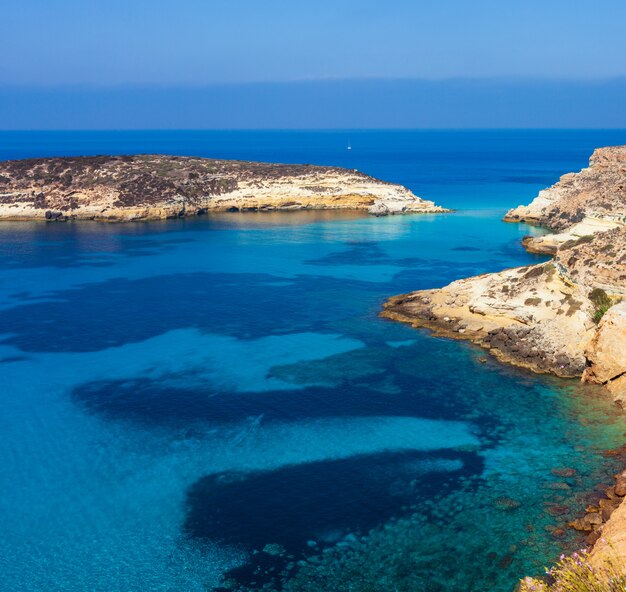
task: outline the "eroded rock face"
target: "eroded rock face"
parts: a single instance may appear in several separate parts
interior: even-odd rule
[[[591,289],[600,288],[612,294],[621,295],[626,294],[626,225],[608,231],[602,232],[570,242],[566,242],[560,245],[556,253],[555,262],[567,275],[571,281]]]
[[[609,519],[602,529],[600,538],[596,542],[591,553],[591,560],[593,565],[597,567],[602,567],[608,562],[616,562],[621,566],[626,559],[626,503],[622,502],[612,513]]]
[[[585,366],[584,344],[593,334],[595,327],[591,318],[591,304],[586,297],[584,289],[568,280],[552,262],[459,280],[441,289],[421,291],[392,298],[385,303],[383,316],[433,330],[438,335],[470,340],[488,349],[502,361],[543,373],[551,373],[565,377],[580,376]]]
[[[626,300],[611,307],[603,316],[595,334],[588,344],[585,351],[588,365],[583,374],[583,380],[587,382],[605,384],[614,395],[622,404],[626,404]]]
[[[540,192],[538,196],[527,206],[518,206],[507,213],[505,221],[523,221],[539,224],[558,231],[562,231],[588,218],[603,221],[624,223],[626,219],[626,146],[617,146],[596,149],[590,159],[590,166],[577,173],[564,174],[555,185]]]
[[[385,303],[383,316],[433,330],[438,335],[470,340],[486,348],[503,361],[534,370],[569,377],[584,375],[586,381],[604,383],[618,397],[626,397],[625,357],[626,307],[626,147],[598,149],[591,160],[591,166],[580,173],[565,176],[553,187],[543,192],[530,205],[510,211],[506,218],[544,223],[563,232],[542,237],[524,239],[524,244],[529,250],[555,254],[553,262],[464,279],[437,290],[426,290],[394,297]],[[598,319],[610,303],[614,305],[597,326]],[[603,303],[598,302],[598,293]]]
[[[376,215],[411,212],[434,213],[448,211],[429,201],[420,199],[405,187],[382,181],[353,170],[309,165],[290,165],[154,155],[136,155],[32,159],[0,162],[0,219],[98,219],[119,220],[158,219],[201,214],[210,210],[243,211],[316,209],[346,209],[369,210]]]
[[[523,242],[528,251],[539,253],[554,254],[560,245],[575,242],[615,228],[623,228],[626,223],[626,145],[596,149],[590,160],[590,166],[577,173],[565,174],[555,185],[540,192],[536,198],[528,205],[515,208],[509,211],[505,217],[505,221],[516,222],[523,221],[548,227],[557,233],[536,237],[527,237]]]
[[[625,227],[620,221],[600,219],[586,217],[582,221],[567,228],[561,232],[539,236],[528,236],[523,239],[522,243],[526,250],[530,252],[543,254],[554,255],[561,246],[567,245],[571,246],[583,243],[597,234],[614,229],[622,229]]]

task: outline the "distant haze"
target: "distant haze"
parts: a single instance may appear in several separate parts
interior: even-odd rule
[[[385,0],[263,0],[107,0],[32,0],[3,3],[2,56],[0,63],[0,129],[88,128],[92,129],[155,128],[553,127],[626,127],[626,34],[626,1],[608,0],[596,4],[580,0]]]
[[[0,87],[0,129],[189,129],[426,128],[626,128],[626,78],[594,81],[555,81],[516,79],[463,79],[440,81],[410,80],[361,80],[266,83],[196,87],[30,88]]]

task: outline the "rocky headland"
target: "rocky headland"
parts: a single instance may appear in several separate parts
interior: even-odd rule
[[[560,245],[571,241],[573,242],[609,229],[620,227],[626,224],[626,146],[597,148],[591,156],[589,166],[579,172],[565,174],[555,185],[540,192],[530,204],[519,206],[509,211],[503,219],[510,222],[524,222],[541,225],[554,231],[554,233],[539,237],[527,237],[523,244],[531,252],[554,254]]]
[[[438,335],[470,340],[487,349],[500,360],[535,371],[565,377],[580,377],[585,381],[606,385],[618,401],[626,402],[626,147],[596,149],[589,167],[578,173],[566,175],[554,186],[541,192],[529,206],[521,206],[509,212],[505,219],[538,223],[558,232],[536,239],[525,239],[523,244],[534,251],[548,252],[536,246],[551,241],[549,250],[555,257],[549,262],[458,280],[440,289],[425,290],[393,297],[384,304],[383,316],[430,329]]]
[[[579,377],[584,382],[604,385],[618,403],[626,407],[626,150],[625,146],[597,149],[591,158],[589,167],[578,173],[564,175],[554,186],[544,190],[527,206],[520,206],[508,212],[504,221],[533,223],[549,228],[554,233],[539,237],[526,237],[522,244],[530,251],[555,255],[551,261],[455,281],[442,289],[423,290],[390,298],[384,305],[382,316],[432,330],[436,335],[469,340],[485,348],[502,361],[535,371],[565,377]],[[615,485],[600,487],[601,494],[571,526],[585,534],[587,545],[594,545],[589,555],[590,565],[596,569],[615,564],[626,570],[626,476],[626,471],[614,476]],[[520,588],[526,592],[553,590],[547,583],[527,578]]]
[[[212,211],[256,211],[322,209],[342,209],[363,210],[375,215],[406,213],[436,213],[449,211],[429,201],[420,199],[405,187],[379,180],[354,170],[323,166],[278,164],[155,155],[136,155],[132,156],[109,156],[42,158],[0,162],[0,220],[57,220],[76,219],[122,221],[161,219],[200,215]]]

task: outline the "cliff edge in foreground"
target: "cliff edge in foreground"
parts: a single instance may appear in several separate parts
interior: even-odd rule
[[[500,360],[536,371],[566,377],[580,376],[583,380],[606,385],[618,400],[626,403],[626,227],[626,147],[596,150],[591,168],[572,176],[566,175],[553,187],[540,193],[530,206],[510,211],[506,219],[532,220],[558,230],[566,230],[592,216],[608,224],[603,229],[577,238],[554,241],[554,259],[550,262],[492,273],[457,281],[441,289],[425,290],[393,297],[384,304],[383,316],[433,330],[438,335],[470,340],[486,348]]]
[[[420,199],[403,186],[382,181],[353,170],[309,165],[290,165],[155,155],[135,155],[28,159],[0,162],[0,220],[30,220],[95,219],[120,221],[170,218],[203,214],[210,210],[221,211],[246,211],[324,209],[346,209],[365,210],[375,215],[381,215],[412,212],[435,213],[448,211],[432,202]]]

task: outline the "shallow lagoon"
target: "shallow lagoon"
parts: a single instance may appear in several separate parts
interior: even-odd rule
[[[569,518],[550,514],[550,503],[580,509],[583,494],[612,471],[612,463],[598,453],[620,444],[625,425],[600,391],[504,367],[467,344],[438,339],[377,317],[381,302],[391,294],[443,284],[464,276],[542,260],[521,250],[518,240],[533,229],[499,222],[504,205],[524,201],[553,176],[517,152],[498,158],[485,138],[462,136],[477,165],[437,160],[438,196],[424,191],[435,179],[415,185],[415,151],[407,149],[387,178],[404,181],[423,196],[462,208],[454,215],[371,218],[345,213],[217,215],[199,219],[122,225],[88,223],[0,225],[0,366],[3,379],[0,436],[0,468],[8,485],[0,494],[3,534],[0,551],[3,585],[12,590],[205,590],[225,582],[255,589],[282,585],[289,590],[511,590],[520,575],[537,572],[565,546],[578,544],[569,533],[557,539],[550,532]],[[270,150],[267,138],[255,134],[238,156],[245,159]],[[358,156],[358,135],[351,139],[362,169],[392,166],[375,154]],[[271,136],[275,159],[287,154],[294,137]],[[576,467],[579,476],[565,480],[550,473],[554,467]],[[535,139],[538,149],[557,151],[561,138]],[[415,144],[386,137],[389,154]],[[550,166],[567,170],[581,166],[573,156]],[[480,195],[481,208],[462,207],[470,195]],[[598,139],[578,137],[580,154],[591,141]],[[517,181],[502,185],[502,169]]]

